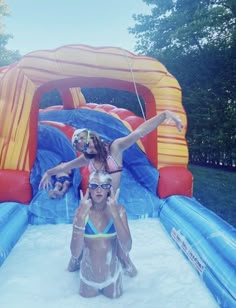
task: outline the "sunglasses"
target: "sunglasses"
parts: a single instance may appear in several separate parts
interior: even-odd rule
[[[89,183],[88,186],[88,188],[96,190],[94,189],[98,189],[96,188],[100,187],[105,190],[105,189],[109,189],[113,186],[111,184],[107,183],[99,184],[101,185],[94,183]]]

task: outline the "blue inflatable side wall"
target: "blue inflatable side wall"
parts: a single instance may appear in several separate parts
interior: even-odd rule
[[[12,249],[27,227],[28,223],[28,214],[27,207],[23,204],[12,202],[6,202],[0,204],[0,266],[9,254]]]
[[[236,230],[234,228],[212,212],[205,208],[198,202],[194,198],[190,198],[182,196],[172,196],[161,201],[163,202],[160,213],[160,219],[168,232],[177,245],[193,265],[207,286],[215,297],[220,307],[235,307],[236,301]]]

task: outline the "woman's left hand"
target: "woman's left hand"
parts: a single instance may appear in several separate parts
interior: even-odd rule
[[[181,131],[183,127],[183,125],[181,119],[180,120],[179,116],[172,112],[168,110],[165,111],[166,120],[165,120],[167,124],[171,121],[174,121],[176,126],[179,132],[180,131]]]
[[[116,191],[116,193],[114,193],[114,191],[113,187],[111,187],[110,194],[107,198],[107,206],[108,210],[113,217],[117,215],[118,213],[117,201],[119,194],[120,191],[119,187]]]

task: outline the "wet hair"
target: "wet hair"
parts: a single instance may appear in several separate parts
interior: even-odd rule
[[[101,182],[110,183],[111,185],[112,179],[112,178],[110,174],[104,171],[100,170],[95,170],[97,171],[93,171],[89,176],[88,183],[94,182],[93,181],[95,177],[98,177]]]

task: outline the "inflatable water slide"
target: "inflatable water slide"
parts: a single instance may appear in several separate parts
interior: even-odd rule
[[[188,168],[188,148],[185,136],[187,125],[186,114],[182,104],[181,89],[179,83],[158,60],[142,55],[136,55],[126,50],[114,47],[101,47],[97,48],[85,45],[66,45],[54,50],[42,50],[29,53],[11,65],[0,68],[0,265],[2,264],[29,224],[46,224],[71,223],[74,210],[78,204],[78,189],[84,189],[88,173],[87,169],[74,170],[73,185],[62,199],[58,201],[49,199],[46,191],[38,189],[38,184],[44,171],[62,161],[67,161],[80,154],[74,151],[70,140],[75,129],[85,127],[95,131],[105,140],[110,141],[118,137],[126,135],[144,121],[167,109],[179,114],[184,126],[183,132],[178,132],[174,124],[164,123],[124,152],[124,168],[121,179],[120,202],[125,205],[129,219],[144,219],[149,216],[159,219],[170,236],[196,270],[221,307],[236,307],[236,233],[234,228],[201,204],[193,197],[193,182],[192,175]],[[130,111],[104,102],[97,104],[86,101],[81,88],[108,88],[136,93],[138,105],[140,96],[145,104],[145,115],[142,119]],[[40,99],[44,93],[57,88],[61,96],[63,106],[54,106],[41,110],[39,106]]]

